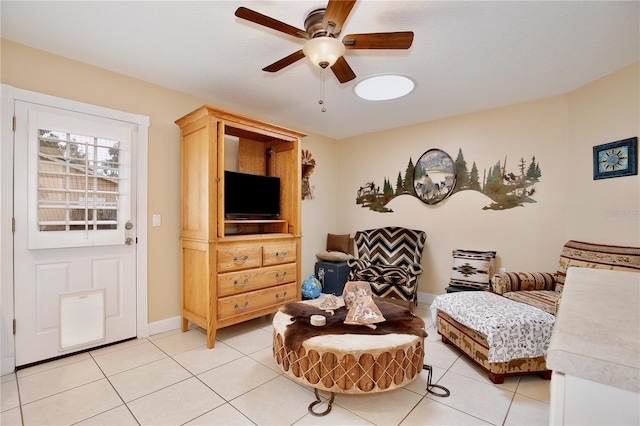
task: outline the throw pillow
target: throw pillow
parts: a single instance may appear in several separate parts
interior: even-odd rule
[[[324,251],[316,254],[316,257],[320,260],[330,262],[343,262],[353,258],[354,256],[350,254],[339,251]]]
[[[349,254],[353,252],[352,247],[352,241],[349,234],[335,235],[337,234],[328,234],[327,239],[327,251],[337,251]]]
[[[458,250],[453,250],[453,264],[450,285],[484,290],[488,290],[490,280],[493,274],[496,252],[492,251]]]

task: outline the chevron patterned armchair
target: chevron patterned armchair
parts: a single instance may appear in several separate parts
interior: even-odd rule
[[[427,234],[419,230],[413,230],[400,227],[384,227],[356,232],[355,241],[358,257],[347,261],[350,271],[348,281],[365,281],[370,283],[373,294],[379,297],[401,299],[409,302],[409,308],[412,312],[417,302],[417,276],[422,273],[423,269],[420,263]]]

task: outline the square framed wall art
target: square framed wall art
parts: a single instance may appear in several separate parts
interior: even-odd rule
[[[593,147],[593,180],[633,175],[637,175],[637,137],[630,138]]]

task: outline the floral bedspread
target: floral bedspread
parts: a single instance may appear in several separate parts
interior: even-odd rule
[[[512,359],[519,358],[545,356],[549,346],[555,320],[554,316],[530,305],[514,301],[489,292],[471,291],[466,291],[436,296],[430,308],[433,319],[437,322],[437,309],[445,312],[453,319],[462,324],[487,336],[487,341],[489,348],[488,362],[507,362]]]

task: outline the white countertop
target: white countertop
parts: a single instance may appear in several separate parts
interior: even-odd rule
[[[547,365],[551,370],[638,393],[640,393],[640,273],[572,267],[568,270],[559,311],[547,356]]]

